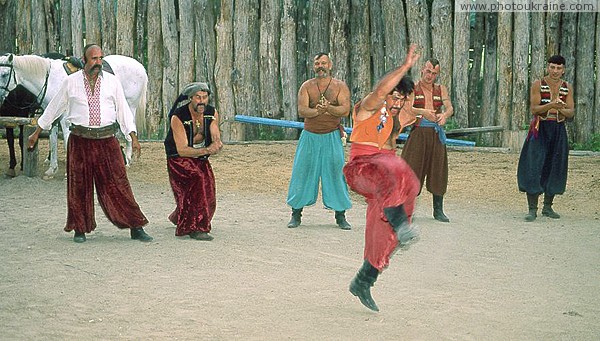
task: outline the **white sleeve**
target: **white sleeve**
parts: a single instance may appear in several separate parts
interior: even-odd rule
[[[38,124],[41,128],[45,130],[49,130],[54,122],[67,110],[68,100],[68,78],[63,81],[60,89],[57,93],[51,100],[46,108],[43,113],[38,120]]]
[[[119,78],[114,77],[115,90],[115,94],[116,102],[115,104],[117,121],[119,124],[122,132],[127,140],[131,139],[129,135],[132,132],[137,132],[134,116],[125,97],[122,85],[118,79]]]

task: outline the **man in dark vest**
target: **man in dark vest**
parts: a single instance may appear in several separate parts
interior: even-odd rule
[[[575,113],[572,86],[562,79],[565,71],[565,60],[560,54],[548,58],[547,75],[540,80],[536,80],[532,85],[530,92],[530,106],[533,117],[528,134],[521,151],[517,174],[519,191],[527,193],[529,211],[525,218],[526,221],[534,221],[537,216],[538,196],[544,192],[544,205],[542,211],[542,215],[555,219],[561,218],[559,214],[553,211],[552,207],[554,195],[564,193],[566,186],[568,163],[568,144],[566,128],[564,123],[565,119],[572,119]]]
[[[446,193],[448,181],[448,163],[446,145],[446,136],[443,127],[453,113],[453,107],[449,97],[447,88],[443,85],[436,84],[435,81],[440,72],[440,65],[438,60],[433,58],[426,61],[421,72],[421,78],[415,87],[414,92],[413,112],[417,117],[401,155],[411,167],[421,182],[421,189],[426,179],[426,189],[433,194],[433,216],[437,221],[449,222],[449,218],[445,214],[443,210],[443,197]]]

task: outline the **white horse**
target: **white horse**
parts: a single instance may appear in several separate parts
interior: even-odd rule
[[[36,96],[42,108],[45,108],[58,91],[62,83],[68,75],[63,66],[66,61],[46,58],[34,55],[25,55],[21,56],[10,54],[0,57],[0,105],[9,92],[20,84]],[[139,114],[144,115],[146,106],[146,97],[148,78],[144,66],[135,59],[120,55],[110,55],[103,58],[110,66],[121,83],[128,103],[134,117]],[[50,167],[45,173],[46,177],[54,177],[58,167],[57,153],[58,137],[58,128],[56,123],[50,131]],[[66,150],[69,133],[69,123],[65,120],[64,115],[59,119],[63,131],[64,145]],[[130,139],[127,135],[125,148],[126,164],[130,166],[132,159],[132,147]]]

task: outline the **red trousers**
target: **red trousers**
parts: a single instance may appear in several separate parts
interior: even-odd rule
[[[88,139],[71,134],[68,140],[67,157],[67,199],[68,213],[65,231],[76,231],[86,233],[93,231],[96,227],[94,204],[94,186],[95,186],[99,203],[108,219],[120,229],[144,227],[148,222],[135,199],[128,180],[124,161],[118,140],[114,137],[103,139]]]
[[[188,235],[192,232],[210,232],[212,219],[216,210],[216,190],[214,174],[208,159],[203,159],[184,157],[167,158],[167,166],[170,182],[174,195],[177,206],[174,211],[170,214],[169,219],[172,223],[177,225],[176,232],[176,236],[181,236]]]
[[[379,150],[378,148],[354,143],[351,147],[351,160],[344,168],[344,173],[348,184],[353,191],[365,197],[367,204],[364,257],[369,263],[380,271],[388,266],[390,258],[397,246],[398,242],[396,234],[384,214],[384,208],[403,205],[405,211],[410,221],[415,208],[415,201],[420,189],[420,182],[410,167],[404,160],[397,156],[393,150]]]

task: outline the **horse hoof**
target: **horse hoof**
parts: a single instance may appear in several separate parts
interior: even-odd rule
[[[17,176],[16,171],[13,169],[8,169],[5,173],[7,176],[13,178]]]

